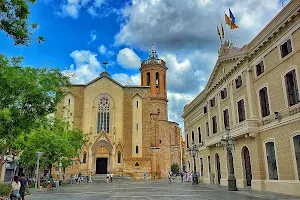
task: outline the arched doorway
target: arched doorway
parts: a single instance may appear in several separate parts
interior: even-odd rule
[[[251,186],[252,174],[251,169],[251,165],[250,154],[248,148],[245,146],[244,146],[242,151],[242,155],[244,160],[244,172],[246,180],[246,184],[247,186]]]
[[[216,153],[215,156],[215,160],[216,174],[216,178],[217,184],[220,184],[221,177],[220,164],[220,159],[218,153]]]

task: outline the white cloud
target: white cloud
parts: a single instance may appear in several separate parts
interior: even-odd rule
[[[67,3],[62,5],[61,8],[61,15],[66,16],[70,16],[74,18],[77,18],[78,16],[79,11],[81,7],[80,2],[80,0],[68,0]]]
[[[120,50],[117,56],[117,60],[119,64],[125,68],[131,69],[132,68],[136,68],[136,69],[140,67],[140,63],[141,61],[140,57],[131,49],[129,48],[125,48]]]
[[[74,50],[70,55],[74,60],[74,64],[71,64],[69,69],[62,72],[64,73],[73,74],[76,76],[70,80],[74,83],[78,83],[83,84],[88,82],[95,78],[99,75],[102,70],[100,63],[96,58],[97,54],[95,54],[87,50]]]
[[[89,44],[93,43],[96,39],[97,38],[96,31],[94,30],[92,30],[90,34],[90,38],[91,40],[87,43]]]
[[[98,15],[96,12],[95,8],[92,6],[90,6],[87,10],[87,11],[90,15],[94,17]]]
[[[107,50],[107,48],[102,44],[98,49],[98,50],[101,55],[105,55]]]
[[[139,73],[137,74],[132,75],[128,76],[130,75],[123,73],[117,73],[119,74],[114,74],[113,73],[112,78],[124,85],[140,85],[140,75]]]
[[[105,0],[95,0],[94,2],[94,6],[97,7],[101,7],[105,2]]]

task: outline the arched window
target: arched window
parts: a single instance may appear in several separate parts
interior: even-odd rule
[[[84,151],[83,156],[82,163],[86,163],[86,159],[87,153],[85,152]]]
[[[274,142],[267,142],[266,144],[265,142],[266,152],[267,162],[269,177],[270,180],[278,180],[278,176],[277,165],[276,158],[275,147]]]
[[[148,72],[147,75],[147,85],[150,86],[150,72]]]
[[[192,142],[194,142],[194,131],[192,131]]]
[[[109,133],[110,119],[110,103],[108,97],[105,95],[104,95],[100,97],[98,105],[98,115],[97,122],[98,120],[97,127],[97,133],[100,133],[102,129],[107,133]]]
[[[156,72],[156,83],[155,81],[156,85],[156,88],[160,87],[159,86],[159,74],[160,73]]]
[[[118,155],[118,163],[121,163],[121,152],[119,150]]]

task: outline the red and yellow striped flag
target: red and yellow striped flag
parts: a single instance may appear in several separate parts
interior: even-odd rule
[[[229,25],[230,28],[233,29],[238,28],[238,26],[232,22],[230,18],[225,14],[225,22],[228,26]]]

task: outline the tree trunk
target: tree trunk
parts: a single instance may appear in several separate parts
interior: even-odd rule
[[[52,174],[52,164],[50,164],[49,167],[49,172],[51,176]]]
[[[2,169],[5,162],[4,163],[4,158],[6,150],[8,149],[8,144],[2,151],[0,157],[1,155],[0,166],[0,177],[2,177]]]

